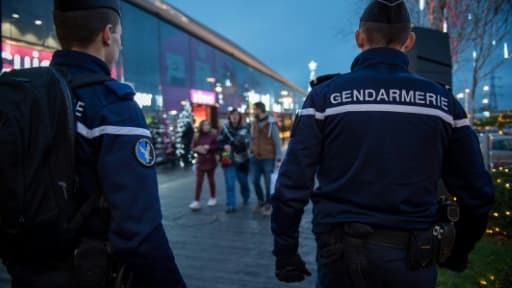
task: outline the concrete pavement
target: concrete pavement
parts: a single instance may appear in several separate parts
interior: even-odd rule
[[[274,258],[271,253],[272,245],[272,240],[269,217],[265,217],[252,211],[256,202],[254,192],[249,206],[243,207],[239,193],[237,194],[238,210],[235,214],[225,214],[225,193],[222,169],[218,169],[216,177],[218,192],[218,206],[211,208],[205,206],[209,196],[206,180],[203,188],[202,201],[203,208],[198,212],[192,212],[188,207],[193,197],[195,180],[193,170],[170,169],[159,167],[159,177],[161,204],[163,213],[163,223],[177,261],[189,288],[235,288],[314,287],[316,272],[314,261],[316,253],[314,238],[311,232],[311,207],[307,208],[300,228],[301,232],[301,253],[313,275],[303,283],[295,284],[284,284],[277,281],[274,276]],[[5,280],[2,282],[2,273],[0,273],[0,287],[8,287]]]

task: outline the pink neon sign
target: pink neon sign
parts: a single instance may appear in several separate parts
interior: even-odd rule
[[[36,67],[43,66],[49,66],[50,62],[52,58],[53,51],[49,50],[39,49],[33,48],[4,41],[2,41],[2,70],[8,70],[26,68]]]
[[[192,89],[190,91],[191,98],[191,102],[195,104],[211,105],[212,106],[216,105],[216,95],[214,92],[202,90]]]

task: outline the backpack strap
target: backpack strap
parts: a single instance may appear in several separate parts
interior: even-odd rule
[[[103,74],[97,73],[93,73],[83,74],[76,76],[71,76],[69,72],[62,68],[57,68],[58,74],[62,75],[69,87],[69,91],[73,100],[76,101],[74,90],[77,89],[97,84],[105,83],[105,82],[113,80],[110,76]],[[75,232],[79,230],[96,205],[101,202],[102,195],[101,191],[97,191],[88,197],[86,201],[80,208],[71,221],[68,225],[68,229]]]

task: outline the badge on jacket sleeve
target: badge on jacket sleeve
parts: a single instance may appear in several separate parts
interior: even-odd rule
[[[140,138],[137,142],[135,146],[135,155],[137,160],[143,165],[147,167],[151,167],[155,164],[156,158],[155,150],[151,141],[145,138]]]

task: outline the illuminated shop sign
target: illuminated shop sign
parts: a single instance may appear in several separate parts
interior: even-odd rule
[[[146,93],[137,92],[135,96],[134,95],[134,99],[138,104],[141,108],[145,106],[151,106],[152,102],[153,96],[152,94]]]
[[[211,105],[212,106],[216,105],[216,95],[214,92],[201,90],[191,89],[190,92],[191,98],[191,102],[195,104]]]
[[[246,96],[249,103],[253,104],[257,102],[261,102],[267,105],[265,106],[270,108],[271,106],[271,96],[268,94],[261,94],[257,93],[253,90],[250,91],[243,94]]]
[[[48,50],[38,49],[33,48],[15,44],[11,42],[2,41],[2,71],[8,71],[13,69],[30,68],[32,67],[49,66],[53,53],[53,52]]]

